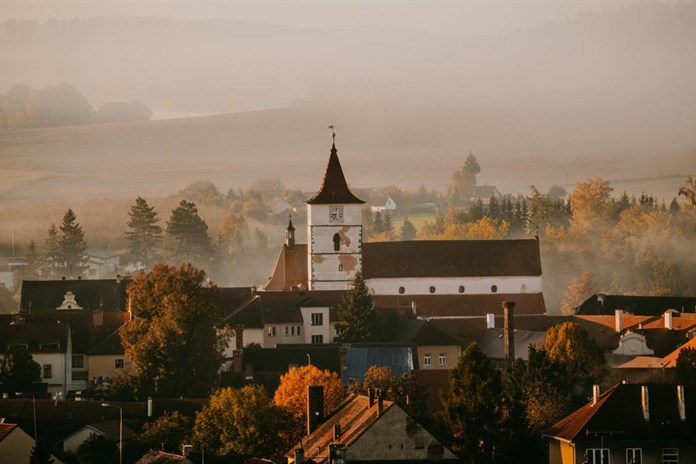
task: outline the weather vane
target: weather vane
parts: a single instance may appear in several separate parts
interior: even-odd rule
[[[332,133],[333,144],[334,143],[335,145],[335,139],[336,135],[334,129],[334,125],[329,125],[328,128],[331,129]]]

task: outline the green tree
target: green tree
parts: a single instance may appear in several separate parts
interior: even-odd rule
[[[193,446],[198,449],[205,448],[206,453],[211,452],[218,455],[226,455],[230,453],[271,457],[280,457],[292,443],[288,439],[287,431],[291,425],[288,415],[271,403],[263,387],[259,385],[247,385],[240,389],[227,388],[219,390],[212,396],[208,405],[196,415],[193,431]]]
[[[676,362],[675,375],[677,383],[682,384],[691,384],[696,383],[696,349],[690,348],[683,348],[680,352]]]
[[[61,234],[58,238],[58,252],[59,260],[67,269],[71,275],[79,275],[84,268],[85,252],[87,248],[87,244],[84,238],[84,233],[80,224],[76,222],[76,216],[72,209],[68,209],[64,215],[62,223],[60,227]]]
[[[5,356],[0,365],[0,381],[6,385],[8,391],[12,392],[30,390],[32,385],[41,381],[40,366],[33,358],[31,354],[24,348],[19,346],[12,346],[5,354]]]
[[[384,218],[384,232],[391,238],[393,238],[394,234],[394,228],[391,216],[389,212],[386,212]]]
[[[52,278],[56,277],[60,263],[60,252],[58,231],[54,223],[48,228],[47,237],[44,242],[43,252],[41,258],[41,275]]]
[[[417,235],[417,230],[413,223],[406,217],[400,229],[400,239],[404,241],[415,240]]]
[[[448,191],[448,196],[450,203],[464,206],[468,205],[473,195],[473,189],[477,183],[476,176],[480,173],[481,169],[476,157],[470,151],[461,170],[456,171],[453,175]]]
[[[94,114],[94,110],[88,100],[73,87],[66,83],[48,87],[32,92],[27,102],[27,118],[31,127],[41,127],[83,124],[89,122]]]
[[[35,280],[39,279],[42,265],[41,261],[41,257],[37,250],[35,241],[31,240],[27,248],[26,259],[26,264],[24,267],[23,278],[26,280]]]
[[[361,272],[357,271],[353,280],[352,288],[345,294],[341,303],[338,307],[338,317],[341,322],[335,325],[339,334],[336,338],[336,341],[342,343],[350,343],[373,340],[376,334],[374,332],[377,325],[377,315],[370,297],[368,289]]]
[[[138,436],[138,442],[146,448],[151,449],[160,449],[171,452],[178,452],[183,444],[189,441],[194,420],[181,414],[177,411],[172,412],[167,412],[163,415],[153,422],[144,423],[142,431]]]
[[[226,340],[223,335],[218,335],[214,327],[220,316],[215,297],[218,288],[209,285],[204,271],[196,269],[188,263],[178,268],[157,264],[150,273],[140,272],[127,289],[133,320],[119,330],[126,357],[133,363],[134,372],[146,391],[140,393],[151,393],[161,396],[205,396],[216,377],[222,359],[221,354]]]
[[[355,381],[351,383],[350,390],[354,393],[368,395],[370,389],[380,390],[386,399],[397,403],[407,412],[413,417],[418,420],[424,420],[427,410],[427,387],[416,383],[414,376],[411,374],[404,374],[401,376],[394,375],[390,367],[371,366],[366,372],[362,382]]]
[[[117,444],[103,435],[99,435],[93,433],[77,448],[77,458],[79,464],[117,464],[119,459],[119,452]]]
[[[128,242],[128,250],[131,260],[138,261],[144,265],[146,269],[150,269],[157,260],[158,256],[157,252],[162,240],[162,228],[158,225],[159,219],[158,214],[154,208],[148,205],[145,199],[138,197],[134,205],[130,208],[128,225],[129,229],[126,233],[126,238]]]
[[[194,203],[205,205],[206,204],[220,206],[224,206],[227,200],[226,196],[220,192],[216,185],[212,182],[203,180],[193,182],[178,192],[175,196],[178,198],[189,200]]]
[[[501,401],[491,401],[491,398],[502,398],[502,386],[499,372],[493,366],[491,362],[476,344],[472,343],[465,350],[450,375],[449,390],[443,401],[445,423],[452,435],[454,452],[467,461],[485,464],[495,462],[497,448],[502,445],[501,441],[503,430],[504,411]]]
[[[54,460],[51,454],[50,448],[47,443],[42,440],[36,440],[31,452],[29,459],[29,464],[54,464]]]
[[[188,262],[200,264],[209,260],[212,256],[213,248],[208,232],[208,225],[198,214],[198,210],[194,203],[182,200],[177,208],[173,210],[170,219],[167,223],[165,246],[169,253],[171,260],[177,263]]]
[[[381,233],[385,231],[384,224],[384,223],[381,212],[377,211],[375,214],[374,219],[372,223],[372,235],[376,235]]]

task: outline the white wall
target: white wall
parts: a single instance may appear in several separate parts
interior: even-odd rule
[[[389,278],[375,278],[366,280],[367,286],[377,295],[399,295],[399,287],[404,287],[404,295],[425,295],[430,294],[430,287],[435,286],[435,295],[450,294],[448,295],[460,294],[459,287],[464,285],[464,294],[523,293],[541,293],[541,276],[514,276],[512,277],[471,277],[461,278],[457,277]],[[492,293],[491,286],[497,286],[497,291]]]
[[[59,392],[62,392],[65,398],[66,392],[66,357],[65,353],[31,353],[34,359],[41,367],[41,373],[42,381],[48,383],[48,392],[51,394]],[[52,375],[50,379],[43,379],[44,369],[44,365],[49,364],[52,366]]]
[[[330,321],[330,312],[328,307],[313,307],[309,308],[301,308],[301,311],[304,323],[304,343],[312,343],[312,335],[323,335],[323,343],[331,343],[336,335],[335,326],[334,328],[335,321]],[[312,313],[321,313],[323,316],[323,324],[319,326],[312,326]]]

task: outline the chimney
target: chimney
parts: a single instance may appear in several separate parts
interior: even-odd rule
[[[600,386],[596,384],[594,384],[593,387],[593,395],[592,404],[593,406],[596,405],[599,399],[600,395]]]
[[[615,329],[616,333],[620,333],[623,331],[624,327],[624,313],[622,309],[616,309],[615,312]]]
[[[368,388],[368,407],[372,407],[374,405],[375,401],[375,389],[373,388]]]
[[[378,392],[377,399],[377,416],[378,418],[382,416],[384,407],[382,391],[381,390]]]
[[[323,421],[323,386],[309,385],[307,393],[307,435],[309,435],[320,426]]]
[[[93,323],[93,327],[102,327],[104,323],[104,312],[101,310],[96,310],[98,311],[93,311],[92,316]]]
[[[341,432],[341,428],[340,424],[336,423],[338,424],[334,424],[333,431],[333,441],[335,442],[339,442],[340,440]]]
[[[671,309],[669,309],[664,313],[663,318],[664,316],[664,321],[665,329],[670,330],[674,329],[673,328],[673,322],[672,318],[673,314]]]
[[[415,317],[417,317],[417,303],[414,301],[411,302],[411,307],[412,315]]]
[[[495,327],[495,314],[491,313],[487,313],[486,316],[486,328],[489,329],[494,329]]]
[[[121,283],[122,277],[120,274],[117,274],[116,277],[116,283],[119,284]]]
[[[684,385],[678,385],[677,388],[678,410],[681,421],[686,421],[686,411],[685,396]]]
[[[514,333],[514,312],[515,302],[509,301],[503,301],[502,305],[504,309],[504,334],[505,356],[507,368],[511,368],[515,358]]]
[[[147,417],[150,418],[152,417],[153,411],[153,401],[152,397],[148,397],[147,402]]]
[[[243,355],[241,350],[233,350],[233,360],[234,372],[239,373],[243,372],[242,371],[242,367]]]
[[[235,349],[240,351],[242,350],[244,345],[243,342],[243,337],[244,325],[236,325],[234,326],[235,336]]]
[[[649,407],[649,394],[647,385],[641,385],[641,398],[642,408],[643,414],[645,421],[649,421],[650,416]]]
[[[304,451],[302,448],[298,448],[294,450],[294,463],[297,464],[303,464],[304,462]]]

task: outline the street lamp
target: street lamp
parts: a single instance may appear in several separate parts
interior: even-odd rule
[[[118,408],[120,413],[119,432],[119,464],[122,464],[122,445],[123,429],[122,431],[123,425],[123,411],[121,406],[114,405],[107,403],[101,403],[101,407],[109,407]]]
[[[37,428],[36,415],[35,396],[34,394],[21,392],[17,392],[14,394],[18,397],[19,397],[23,395],[30,396],[32,397],[33,411],[33,415],[34,435],[34,439],[37,440]]]

